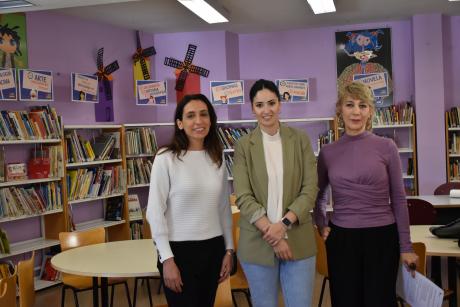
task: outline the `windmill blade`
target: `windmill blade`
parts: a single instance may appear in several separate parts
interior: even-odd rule
[[[106,100],[112,100],[112,93],[110,83],[110,81],[104,78],[103,80],[104,90],[106,96]]]
[[[175,68],[182,68],[184,63],[176,59],[172,58],[165,57],[164,65],[169,66]]]
[[[155,50],[154,46],[152,46],[148,48],[142,50],[141,55],[144,57],[148,57],[152,56],[156,54],[156,50]]]
[[[97,63],[97,69],[100,71],[104,70],[103,69],[103,58],[104,48],[100,48],[97,53],[97,60],[96,65]]]
[[[104,69],[104,73],[108,75],[112,74],[114,72],[119,69],[119,65],[117,61],[115,61],[105,67]]]
[[[140,58],[140,63],[143,76],[144,80],[149,80],[150,78],[149,70],[148,69],[145,58]]]
[[[190,66],[193,60],[197,47],[196,45],[190,44],[189,44],[184,61],[184,66],[186,67]]]
[[[142,48],[141,46],[140,37],[139,31],[136,31],[136,46],[138,50]]]
[[[186,70],[182,70],[180,74],[177,79],[175,89],[177,91],[182,91],[184,88],[185,83],[188,73]]]
[[[197,74],[204,77],[208,77],[210,71],[204,68],[198,66],[192,65],[189,68],[189,72],[192,73]]]

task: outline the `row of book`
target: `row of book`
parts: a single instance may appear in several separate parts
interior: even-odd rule
[[[449,163],[449,167],[451,180],[456,180],[460,179],[460,161],[457,159],[450,159]]]
[[[455,131],[449,139],[449,154],[459,154],[460,152],[460,134],[459,136]]]
[[[25,215],[31,215],[43,213],[52,210],[61,209],[62,207],[61,187],[59,183],[52,182],[50,183],[24,188],[26,187],[11,187],[0,189],[0,218],[24,216]]]
[[[219,127],[218,130],[218,134],[219,138],[225,149],[233,149],[237,141],[243,136],[250,133],[252,129],[248,128],[239,128],[223,127]]]
[[[60,116],[57,116],[55,109],[49,106],[35,106],[31,108],[29,112],[25,111],[0,111],[0,140],[26,140],[49,139],[57,139],[61,137],[62,133],[62,120]]]
[[[123,193],[126,189],[126,184],[125,173],[121,165],[116,166],[100,166],[96,168],[90,168],[71,170],[68,171],[67,176],[68,200],[75,200],[87,198],[92,198],[100,196],[107,196],[116,193]]]
[[[68,156],[66,161],[69,163],[87,162],[120,158],[120,132],[109,132],[103,133],[93,139],[91,142],[78,135],[76,130],[70,130],[66,132],[65,137]]]
[[[412,106],[410,102],[406,102],[400,104],[387,107],[380,108],[376,108],[373,120],[373,125],[384,125],[405,124],[411,124],[413,121],[414,111]]]
[[[447,111],[446,113],[448,128],[453,128],[460,127],[460,114],[459,116],[460,111],[460,107],[454,107]]]
[[[138,128],[131,130],[126,131],[126,149],[127,155],[153,154],[155,154],[158,149],[158,147],[155,132],[153,129],[145,128]]]
[[[143,239],[143,222],[141,221],[135,221],[137,222],[130,223],[130,227],[131,239],[134,240]]]
[[[225,156],[225,163],[227,171],[229,177],[233,177],[233,171],[232,173],[233,163],[233,156],[228,154],[226,155]]]
[[[128,185],[146,184],[150,182],[150,175],[153,163],[150,159],[140,158],[134,159],[127,159],[127,179]]]
[[[10,252],[10,246],[7,234],[4,230],[0,228],[0,254],[9,254]]]
[[[335,139],[335,134],[333,130],[329,130],[323,134],[321,134],[318,136],[317,143],[317,150],[319,151],[322,147],[323,146],[327,144],[333,143]]]

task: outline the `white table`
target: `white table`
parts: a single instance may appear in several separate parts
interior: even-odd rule
[[[408,196],[405,198],[410,199],[419,199],[424,200],[431,203],[435,208],[460,208],[460,198],[452,198],[447,195],[422,195],[418,196]]]
[[[432,235],[428,229],[434,225],[414,225],[410,226],[411,238],[412,242],[423,242],[426,247],[426,256],[443,256],[448,257],[448,288],[455,292],[449,301],[449,307],[457,306],[457,279],[456,258],[460,256],[460,248],[456,239],[442,239]],[[432,277],[438,285],[441,285],[441,275],[438,265],[437,272],[432,272]]]
[[[134,240],[110,242],[80,247],[65,251],[58,254],[51,259],[52,266],[57,270],[66,273],[93,277],[93,306],[98,307],[98,277],[101,277],[101,287],[102,307],[108,307],[108,288],[107,277],[128,277],[159,276],[159,272],[157,268],[157,252],[151,239],[145,240]]]

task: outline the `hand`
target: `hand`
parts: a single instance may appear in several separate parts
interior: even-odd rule
[[[227,252],[226,252],[223,258],[220,273],[220,277],[218,281],[220,283],[225,280],[230,276],[230,272],[232,271],[233,263],[232,259],[232,255]]]
[[[177,293],[181,293],[183,284],[181,278],[180,272],[176,264],[175,265],[174,257],[166,259],[163,263],[163,277],[165,286]]]
[[[293,260],[293,256],[290,248],[286,239],[281,239],[273,248],[275,252],[276,257],[282,260]]]
[[[327,226],[320,229],[320,233],[324,241],[326,241],[331,231],[331,228]]]
[[[276,223],[274,223],[269,225],[269,226],[266,230],[263,236],[263,239],[272,246],[275,246],[280,240],[284,238],[286,233],[286,229],[284,225],[280,222]]]
[[[418,264],[418,256],[414,253],[410,252],[412,253],[401,253],[400,257],[401,259],[402,264],[403,263],[407,270],[411,272],[412,277],[415,277],[415,274],[416,268]]]

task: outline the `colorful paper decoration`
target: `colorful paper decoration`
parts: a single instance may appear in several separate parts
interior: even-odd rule
[[[180,73],[176,80],[176,85],[175,87],[176,91],[183,91],[186,80],[189,73],[191,73],[205,77],[209,77],[209,70],[198,66],[192,65],[192,63],[197,47],[198,46],[189,43],[185,58],[183,62],[176,59],[165,57],[164,65],[176,68],[180,70]]]
[[[113,109],[112,84],[113,77],[110,75],[114,72],[119,69],[119,66],[117,60],[108,65],[104,67],[103,62],[103,58],[104,48],[100,48],[97,53],[97,67],[98,71],[94,74],[98,76],[99,90],[99,103],[95,104],[96,120],[98,122],[108,122],[114,120]]]
[[[155,55],[156,53],[154,46],[149,47],[145,49],[142,49],[140,39],[139,31],[136,31],[136,39],[137,47],[136,52],[133,56],[134,66],[133,65],[134,76],[134,80],[147,80],[151,79],[149,69],[149,57]],[[144,79],[139,78],[140,75]]]

